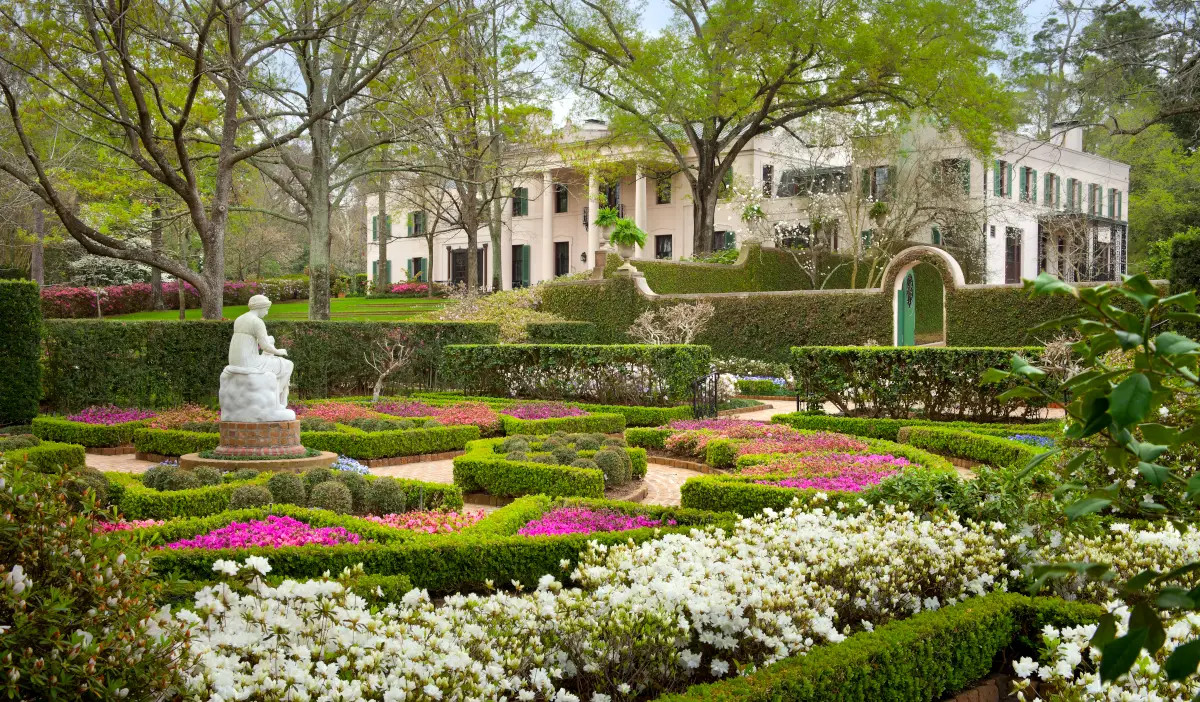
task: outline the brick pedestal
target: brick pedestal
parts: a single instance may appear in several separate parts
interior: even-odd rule
[[[300,420],[274,422],[229,422],[223,421],[219,423],[220,443],[213,453],[214,457],[223,458],[256,457],[267,458],[290,458],[301,457],[306,454],[306,449],[300,444]]]

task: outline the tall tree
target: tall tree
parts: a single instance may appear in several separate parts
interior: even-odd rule
[[[342,16],[334,10],[319,26],[298,30],[274,25],[262,4],[245,0],[208,0],[182,5],[165,1],[15,0],[0,8],[0,87],[8,124],[20,145],[19,155],[0,154],[0,169],[28,187],[52,209],[68,233],[90,253],[154,266],[192,284],[199,293],[204,318],[221,318],[224,277],[224,238],[234,194],[234,169],[245,160],[297,138],[325,114],[296,119],[274,136],[250,143],[243,139],[251,117],[241,109],[252,100],[265,100],[286,90],[273,59],[284,46],[329,32]],[[71,208],[69,184],[49,167],[29,125],[41,121],[52,121],[120,165],[158,183],[186,214],[203,250],[203,266],[198,271],[148,244],[113,236],[90,224]],[[336,102],[325,106],[328,112],[341,106]]]
[[[665,29],[654,35],[642,29],[644,5],[617,0],[532,0],[533,18],[551,31],[558,49],[557,73],[607,115],[615,131],[658,140],[685,174],[692,192],[694,249],[698,252],[709,251],[715,212],[725,176],[740,151],[754,138],[807,116],[840,109],[874,107],[896,112],[919,110],[959,127],[977,145],[986,145],[997,117],[1004,118],[1005,96],[986,70],[997,36],[1014,25],[1015,10],[1011,1],[963,0],[669,0],[672,15]]]

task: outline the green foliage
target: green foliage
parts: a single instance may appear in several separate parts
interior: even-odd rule
[[[31,434],[13,434],[11,435],[3,435],[0,438],[0,453],[40,445],[41,439]]]
[[[143,427],[135,429],[133,436],[133,443],[137,452],[176,457],[187,454],[213,450],[218,446],[220,438],[218,433],[204,433]]]
[[[508,497],[532,494],[559,496],[603,497],[605,487],[603,474],[597,469],[574,468],[567,465],[551,465],[535,462],[510,462],[495,453],[494,448],[498,444],[497,440],[479,440],[468,444],[466,453],[453,459],[454,483],[465,492],[482,491],[495,496]],[[575,455],[573,449],[565,450]]]
[[[753,292],[813,289],[813,283],[803,266],[806,254],[779,248],[763,248],[756,244],[748,244],[739,249],[724,250],[714,254],[719,260],[704,262],[635,260],[630,262],[644,275],[650,289],[659,294]],[[841,257],[830,257],[834,264],[842,262]]]
[[[356,514],[366,513],[369,485],[368,481],[364,476],[348,471],[337,471],[334,478],[346,487],[351,497],[352,505],[352,511]]]
[[[0,379],[0,425],[29,423],[38,413],[39,401],[42,397],[41,338],[42,317],[39,287],[36,282],[25,280],[0,280],[0,346],[5,352],[5,367]]]
[[[922,261],[913,270],[915,281],[915,306],[916,330],[917,335],[928,334],[940,334],[943,330],[943,316],[944,284],[940,270],[929,262]]]
[[[366,497],[367,512],[379,515],[409,511],[434,509],[457,510],[463,507],[463,492],[458,486],[387,477],[379,477],[369,482]]]
[[[239,488],[249,485],[266,486],[272,474],[265,472],[250,479],[180,490],[167,490],[163,481],[156,481],[149,472],[141,477],[135,475],[117,472],[104,473],[109,483],[110,500],[126,519],[171,519],[179,517],[194,517],[215,514],[229,509],[233,495]],[[180,471],[176,469],[161,471],[161,477],[167,477]]]
[[[737,451],[738,446],[737,442],[727,439],[714,439],[709,441],[705,449],[705,463],[716,468],[732,468],[736,463],[738,456]]]
[[[919,411],[928,419],[1003,419],[1022,407],[1028,410],[1046,405],[1045,397],[1002,397],[994,387],[982,387],[979,381],[985,371],[1007,361],[1013,353],[1020,353],[1027,359],[1037,359],[1041,349],[905,347],[798,347],[791,349],[791,366],[799,387],[806,396],[819,398],[834,403],[843,414],[872,417],[907,418]]]
[[[12,582],[0,589],[0,607],[5,625],[0,631],[0,650],[5,651],[4,672],[0,687],[8,698],[60,700],[94,699],[161,700],[177,679],[176,665],[183,636],[169,627],[153,637],[150,628],[158,609],[157,600],[167,590],[162,578],[154,576],[139,544],[110,539],[92,532],[96,511],[90,499],[79,505],[69,503],[70,479],[67,475],[43,475],[8,466],[0,470],[7,488],[0,491],[0,546],[5,574]]]
[[[528,343],[535,344],[588,344],[595,343],[595,327],[591,323],[575,321],[560,321],[556,322],[531,322],[526,325]]]
[[[904,419],[849,417],[837,415],[791,413],[774,416],[771,422],[785,424],[801,430],[830,431],[864,437],[897,441],[901,429],[905,427],[928,426],[965,430],[975,434],[1003,436],[1019,433],[1040,435],[1051,437],[1061,432],[1061,422],[1054,421],[1025,424],[981,423],[960,421],[954,422],[937,422],[925,419]],[[631,430],[625,432],[628,439]],[[662,435],[662,441],[669,432]]]
[[[46,400],[59,410],[112,402],[124,406],[163,407],[189,402],[211,404],[216,401],[220,374],[226,362],[232,323],[211,321],[131,322],[92,320],[49,320],[45,326]],[[362,359],[362,352],[394,329],[414,347],[414,361],[388,382],[424,385],[432,369],[439,366],[443,345],[459,343],[494,343],[499,337],[494,324],[458,322],[323,322],[267,321],[278,346],[286,348],[297,369],[292,378],[294,398],[370,393],[377,376]],[[95,353],[96,348],[104,348],[106,353]]]
[[[646,234],[643,230],[636,226],[633,221],[625,218],[621,218],[616,222],[612,231],[609,235],[609,241],[614,245],[644,246],[646,241]]]
[[[348,487],[339,481],[332,480],[315,485],[309,497],[309,507],[324,509],[341,514],[353,512],[353,497]]]
[[[306,489],[303,478],[296,474],[292,473],[279,472],[271,475],[265,483],[275,503],[279,503],[301,505],[305,504]]]
[[[793,393],[785,387],[781,387],[771,380],[754,380],[740,379],[735,382],[739,394],[757,396],[787,396]]]
[[[302,477],[304,482],[306,494],[310,494],[314,487],[325,482],[334,480],[334,472],[327,467],[315,467],[309,469],[303,473]]]
[[[665,439],[675,432],[670,429],[640,427],[627,429],[624,434],[626,442],[631,446],[663,450]]]
[[[43,441],[38,445],[6,452],[3,457],[11,461],[23,463],[33,470],[45,473],[51,473],[63,468],[74,470],[82,468],[85,464],[86,454],[83,446],[47,441]]]
[[[634,479],[633,472],[633,463],[628,453],[624,450],[613,448],[597,451],[592,461],[593,466],[599,468],[604,475],[606,487],[613,487],[626,484]]]
[[[222,473],[217,469],[210,466],[199,466],[191,470],[194,476],[195,475],[201,485],[218,485],[224,482]]]
[[[520,419],[502,414],[501,420],[505,434],[546,434],[556,431],[573,432],[619,433],[625,430],[625,418],[619,414],[598,413],[585,416],[552,418],[542,419]]]
[[[1170,280],[1172,293],[1183,293],[1200,289],[1200,227],[1193,227],[1170,238],[1170,259],[1171,263]]]
[[[326,432],[301,432],[301,443],[308,448],[332,452],[359,460],[438,453],[461,449],[469,442],[480,437],[480,429],[472,425],[384,431],[365,433],[353,433],[340,431]]]
[[[234,510],[262,507],[273,503],[272,493],[264,485],[242,485],[231,492],[228,508]]]
[[[706,475],[687,479],[681,487],[681,505],[688,508],[712,511],[734,512],[744,516],[755,514],[769,508],[779,512],[795,503],[802,507],[811,503],[818,491],[757,484],[751,480],[727,475]],[[858,493],[842,493],[826,491],[826,495],[835,499],[840,496],[855,498]]]
[[[927,426],[914,426],[901,428],[897,436],[900,442],[940,454],[980,462],[997,468],[1021,468],[1044,451],[1040,448],[1017,441],[995,436],[980,435],[969,431]]]
[[[1103,612],[1102,608],[1047,598],[1032,598],[1010,593],[993,593],[934,611],[927,611],[877,627],[874,631],[860,631],[837,643],[814,647],[803,655],[787,658],[745,676],[691,687],[686,692],[659,697],[657,702],[789,702],[835,700],[862,702],[887,699],[899,702],[920,702],[951,697],[989,676],[999,659],[1011,660],[1038,650],[1029,646],[1044,625],[1079,625],[1097,622]]]
[[[459,377],[468,393],[487,395],[509,395],[537,399],[577,399],[619,404],[660,406],[690,398],[693,383],[708,375],[712,354],[707,347],[684,345],[555,345],[509,344],[449,346],[445,350],[443,375]]]

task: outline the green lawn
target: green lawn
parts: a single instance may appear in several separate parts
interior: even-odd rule
[[[441,299],[411,298],[379,299],[353,298],[336,298],[331,300],[331,317],[335,320],[358,321],[390,321],[410,319],[441,309],[446,302]],[[267,320],[304,320],[308,318],[308,301],[293,301],[273,304]],[[109,317],[109,319],[132,320],[178,320],[178,310],[140,312]],[[223,313],[225,318],[232,319],[248,311],[247,305],[224,306]],[[187,309],[186,314],[187,319],[201,319],[200,309]]]

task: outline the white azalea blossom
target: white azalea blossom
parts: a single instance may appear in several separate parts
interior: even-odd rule
[[[184,671],[184,694],[188,699],[477,700],[627,700],[737,672],[729,660],[748,670],[844,638],[850,624],[865,628],[919,611],[949,605],[981,592],[1006,588],[1017,538],[983,524],[928,520],[887,506],[846,517],[825,510],[793,511],[741,520],[730,533],[716,528],[663,536],[641,544],[591,545],[570,573],[573,587],[545,577],[532,592],[453,595],[436,607],[424,591],[412,590],[399,601],[376,611],[336,580],[286,581],[274,588],[256,580],[246,596],[221,583],[196,594],[194,611],[176,615],[191,628],[190,663]],[[240,568],[264,573],[260,563],[247,561]]]

